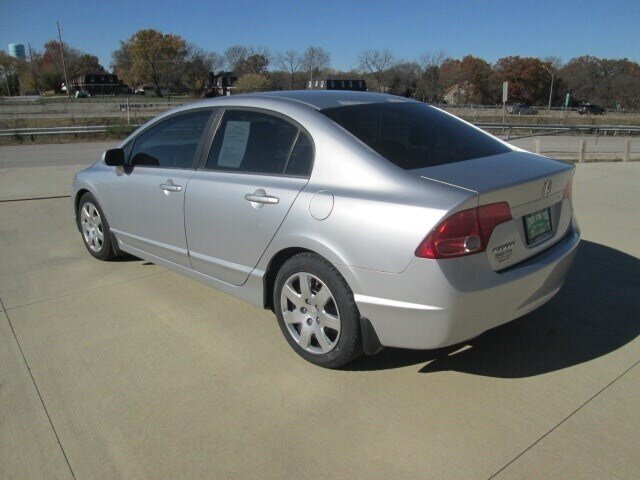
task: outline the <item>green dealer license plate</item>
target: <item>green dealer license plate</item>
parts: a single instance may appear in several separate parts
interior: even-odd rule
[[[529,214],[524,217],[525,228],[527,243],[530,245],[550,236],[552,229],[550,214],[550,208],[545,208],[545,209]]]

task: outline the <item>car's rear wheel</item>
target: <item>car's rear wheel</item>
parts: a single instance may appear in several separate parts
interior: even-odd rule
[[[85,246],[91,255],[100,260],[110,260],[116,257],[116,255],[112,245],[109,225],[102,209],[92,194],[87,192],[81,198],[78,204],[77,219]]]
[[[351,291],[347,283],[337,270],[328,261],[314,253],[303,253],[294,256],[284,263],[276,276],[273,302],[280,327],[286,339],[296,352],[311,363],[328,368],[338,368],[356,359],[362,352],[362,344],[359,320],[360,316]]]

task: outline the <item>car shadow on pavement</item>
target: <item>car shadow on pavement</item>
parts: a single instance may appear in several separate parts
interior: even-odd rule
[[[640,259],[608,247],[587,241],[582,241],[576,259],[563,287],[556,297],[539,309],[515,321],[487,332],[472,340],[449,348],[427,351],[414,351],[389,348],[372,357],[364,356],[351,366],[350,370],[382,370],[426,363],[419,372],[456,371],[485,376],[505,378],[529,377],[573,366],[605,355],[633,341],[640,333]]]
[[[128,253],[122,252],[124,253],[121,253],[116,257],[110,260],[112,262],[128,262],[141,261],[142,259],[138,257],[136,257]],[[142,263],[142,265],[147,265],[147,263]]]

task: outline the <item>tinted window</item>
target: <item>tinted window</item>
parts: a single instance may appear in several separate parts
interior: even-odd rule
[[[293,175],[308,175],[312,159],[312,148],[304,147],[311,144],[307,136],[291,123],[276,116],[252,111],[232,110],[225,113],[211,148],[206,165],[207,169],[268,174],[281,174],[285,173]]]
[[[414,169],[450,163],[508,152],[508,148],[489,136],[434,108],[423,104],[412,103],[386,103],[344,106],[326,109],[322,112],[391,162],[404,169]]]
[[[309,177],[310,175],[313,161],[313,146],[309,137],[306,133],[300,131],[289,160],[285,173],[288,175]]]
[[[161,122],[143,133],[136,139],[131,152],[131,163],[135,165],[171,168],[189,168],[193,166],[195,152],[210,115],[211,111],[200,111],[176,116]]]

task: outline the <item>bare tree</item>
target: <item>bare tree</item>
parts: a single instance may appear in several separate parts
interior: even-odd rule
[[[302,68],[303,60],[302,56],[295,50],[289,50],[276,56],[275,63],[277,66],[288,73],[290,77],[290,89],[294,90],[295,78]]]
[[[412,97],[416,94],[418,80],[420,79],[422,71],[420,65],[416,62],[409,62],[399,61],[388,70],[389,76],[389,92],[397,95],[407,97]]]
[[[387,86],[389,69],[394,65],[395,61],[393,54],[388,50],[364,50],[359,57],[359,65],[362,70],[371,74],[378,83],[380,91],[384,92]]]
[[[263,54],[253,53],[238,61],[234,68],[234,72],[239,76],[251,73],[256,74],[261,74],[263,75],[267,73],[267,68],[269,64],[269,58]]]
[[[268,47],[262,46],[257,46],[253,47],[249,47],[248,51],[248,55],[258,55],[263,57],[268,60],[266,61],[271,61],[272,57],[271,53]]]
[[[310,46],[304,51],[302,58],[302,65],[304,70],[308,72],[310,81],[312,81],[314,75],[318,75],[329,67],[330,61],[330,55],[324,48],[316,46]]]
[[[229,47],[225,50],[224,54],[224,58],[226,67],[230,70],[234,70],[238,64],[240,62],[246,59],[249,54],[249,52],[247,48],[241,45],[237,45]]]
[[[420,57],[420,63],[425,70],[431,67],[435,67],[439,68],[448,56],[444,51],[441,50],[436,52],[424,52]]]
[[[188,44],[188,50],[187,57],[182,67],[184,84],[190,92],[192,96],[197,97],[201,95],[206,88],[209,77],[209,73],[220,68],[223,62],[222,56],[215,52],[206,52],[202,49],[192,44]]]
[[[245,70],[243,71],[235,72],[241,75],[245,73],[252,73],[246,70],[248,58],[254,57],[248,62],[250,63],[255,62],[256,59],[260,58],[260,62],[265,64],[265,69],[271,59],[271,55],[269,49],[263,46],[252,47],[248,47],[241,45],[235,45],[226,49],[223,55],[224,57],[226,68],[233,71],[240,70]]]

